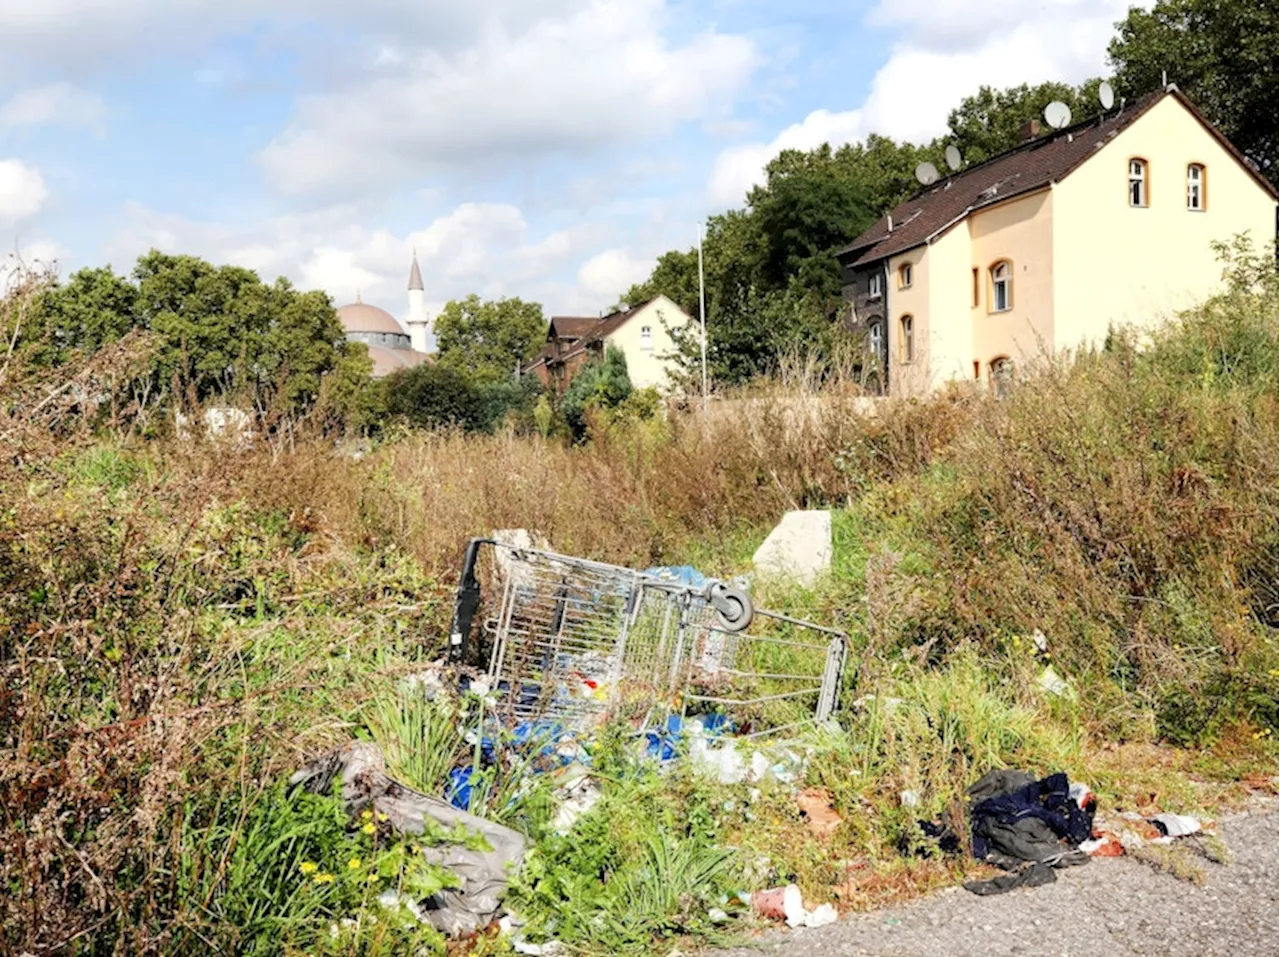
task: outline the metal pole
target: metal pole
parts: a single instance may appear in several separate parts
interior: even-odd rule
[[[698,232],[698,260],[700,304],[702,388],[704,419],[708,411],[709,393],[707,361],[707,339],[705,293],[703,262],[703,227],[699,223]]]

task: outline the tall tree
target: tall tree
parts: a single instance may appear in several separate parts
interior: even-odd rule
[[[233,266],[215,266],[197,257],[164,254],[154,250],[140,257],[129,280],[106,268],[79,270],[64,284],[54,285],[41,297],[35,322],[24,338],[24,345],[37,360],[53,366],[68,360],[73,352],[86,355],[134,330],[151,334],[154,345],[148,376],[154,394],[167,400],[175,388],[180,399],[201,402],[217,397],[235,398],[266,406],[282,401],[295,412],[308,407],[320,391],[322,376],[336,372],[358,377],[369,374],[365,349],[349,344],[331,303],[322,292],[298,292],[283,278],[268,286],[251,270]]]
[[[966,164],[978,163],[1020,144],[1022,125],[1031,120],[1041,120],[1045,107],[1054,100],[1066,103],[1077,121],[1098,112],[1100,107],[1096,92],[1102,80],[1094,77],[1077,87],[1057,82],[1043,83],[1033,87],[1026,84],[1000,90],[983,85],[976,94],[965,98],[948,116],[949,135],[939,145],[954,145],[959,149]]]
[[[766,166],[766,184],[752,190],[747,199],[764,243],[760,280],[769,289],[785,289],[793,279],[819,295],[838,296],[842,279],[834,252],[874,222],[879,215],[864,183],[847,173],[848,164],[837,163],[829,144],[808,152],[785,150]]]
[[[517,365],[531,359],[545,340],[546,326],[541,305],[514,297],[485,302],[473,294],[464,299],[449,301],[434,323],[440,363],[467,373],[478,383],[488,383],[511,377]]]
[[[1278,15],[1276,3],[1257,0],[1159,0],[1149,11],[1135,6],[1117,26],[1118,31],[1107,51],[1116,75],[1119,93],[1132,97],[1158,88],[1164,75],[1181,89],[1274,185],[1277,181],[1277,129],[1280,124],[1277,71]]]

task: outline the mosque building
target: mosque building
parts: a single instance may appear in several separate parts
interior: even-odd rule
[[[358,294],[356,301],[336,309],[348,341],[365,343],[374,365],[372,376],[381,378],[399,369],[409,368],[434,359],[436,344],[432,321],[428,316],[423,282],[415,251],[413,256],[408,285],[408,312],[404,325],[385,309],[361,301]]]

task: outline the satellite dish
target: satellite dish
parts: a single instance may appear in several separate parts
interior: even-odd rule
[[[1044,109],[1044,117],[1048,125],[1055,129],[1060,129],[1068,125],[1071,120],[1071,112],[1067,105],[1060,101],[1053,101]]]
[[[1110,110],[1114,103],[1114,90],[1108,82],[1104,81],[1100,85],[1098,89],[1098,96],[1101,104],[1104,110]]]
[[[945,152],[945,157],[947,164],[952,171],[958,171],[962,164],[962,158],[960,152],[956,146],[952,145],[947,145]]]
[[[935,166],[929,162],[923,162],[918,164],[915,170],[915,175],[918,181],[923,185],[930,185],[939,179],[939,173]]]

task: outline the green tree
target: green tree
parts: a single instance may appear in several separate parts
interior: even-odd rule
[[[494,301],[483,301],[475,294],[460,300],[450,300],[435,322],[440,364],[465,372],[477,383],[486,383],[512,377],[518,364],[528,362],[545,341],[546,328],[541,305],[516,298],[505,298]]]
[[[382,380],[384,405],[388,415],[400,418],[419,428],[461,427],[472,431],[481,417],[481,397],[476,384],[463,372],[441,363],[426,362],[410,368],[397,370]]]
[[[938,146],[955,145],[968,165],[980,163],[1021,143],[1021,128],[1028,120],[1041,120],[1045,106],[1056,100],[1066,104],[1077,121],[1102,109],[1096,96],[1101,79],[1093,78],[1077,87],[1055,82],[1043,83],[1033,87],[1025,84],[1001,90],[983,85],[975,95],[965,98],[948,116],[949,136]]]
[[[837,164],[829,144],[808,152],[785,150],[766,166],[766,183],[752,190],[747,200],[762,241],[759,282],[766,290],[786,289],[793,280],[817,295],[839,296],[842,276],[834,252],[874,222],[878,216],[865,183],[847,173],[846,164]]]
[[[283,278],[268,286],[251,270],[233,266],[215,266],[197,257],[164,254],[154,250],[140,257],[129,280],[106,268],[78,270],[65,284],[54,285],[42,295],[33,325],[23,339],[35,360],[54,366],[68,360],[74,352],[85,356],[135,330],[152,334],[155,346],[148,374],[154,395],[202,403],[217,396],[299,413],[309,407],[319,393],[323,376],[335,370],[359,378],[358,352],[350,346],[330,301],[322,292],[298,292]]]
[[[631,395],[632,389],[624,353],[616,347],[608,346],[602,359],[589,362],[574,377],[565,393],[562,404],[563,415],[577,437],[585,435],[589,411],[594,409],[607,410],[616,407]]]
[[[1278,13],[1276,4],[1252,0],[1159,0],[1149,11],[1135,6],[1117,26],[1117,34],[1108,47],[1109,60],[1116,74],[1117,93],[1131,97],[1159,88],[1164,74],[1205,113],[1209,120],[1251,160],[1274,185],[1277,181],[1277,129],[1280,124],[1277,71]]]

